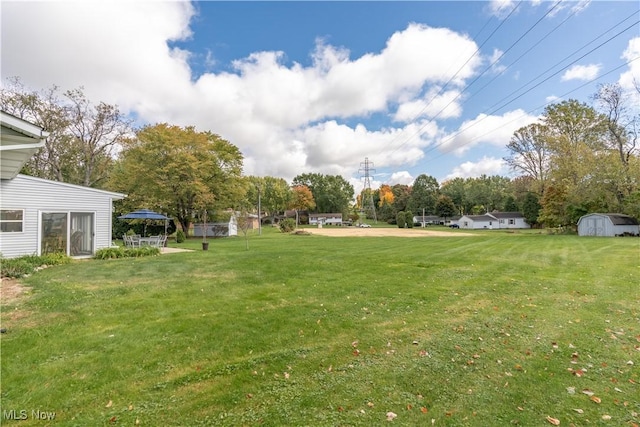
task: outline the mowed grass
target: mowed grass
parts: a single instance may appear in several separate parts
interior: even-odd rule
[[[262,236],[251,235],[247,252],[243,237],[210,241],[209,251],[202,251],[197,239],[183,245],[197,250],[149,258],[78,262],[44,270],[22,281],[32,289],[19,301],[2,309],[1,366],[2,425],[45,425],[31,411],[56,412],[48,425],[75,426],[123,425],[170,426],[369,426],[386,424],[391,411],[394,425],[461,426],[550,426],[547,416],[560,420],[561,425],[639,425],[640,415],[640,238],[587,238],[526,233],[484,232],[472,237],[378,238],[344,238],[286,235],[264,228]],[[28,420],[12,422],[9,410],[28,411]]]

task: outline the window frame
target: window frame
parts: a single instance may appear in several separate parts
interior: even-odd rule
[[[0,211],[0,233],[24,233],[25,215],[25,209],[18,209],[2,208]],[[20,212],[21,219],[3,219],[5,212]],[[8,230],[5,231],[3,225],[6,224],[20,224],[20,230],[16,231]]]

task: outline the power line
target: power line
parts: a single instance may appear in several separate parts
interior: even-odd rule
[[[458,99],[477,81],[489,70],[508,52],[516,45],[559,5],[563,0],[558,0],[548,11],[531,26],[496,59],[468,84],[460,92],[457,96],[448,103],[437,113],[421,126],[408,138],[390,153],[393,154],[409,142],[414,137],[419,134],[422,130],[437,118],[454,102]],[[491,37],[512,14],[522,2],[519,2],[496,30],[490,36]],[[431,99],[430,102],[443,92],[444,89],[441,89],[438,94]],[[418,117],[427,108],[425,106],[414,119]],[[479,47],[472,56],[463,66],[467,64],[469,61],[480,49]],[[455,74],[447,83],[451,82],[455,76]],[[456,74],[457,75],[463,67],[461,67]],[[391,142],[391,143],[395,141],[396,137]]]
[[[584,83],[560,96],[560,98],[564,98],[572,93],[601,79],[630,64],[635,61],[640,60],[640,57],[636,57],[629,61],[616,67],[601,75]],[[479,140],[497,130],[496,128],[492,130],[474,138],[461,146],[467,145],[472,142]],[[528,114],[552,104],[552,102],[551,102],[535,107],[525,113]],[[469,130],[466,128],[449,137],[443,142],[438,145],[439,146],[448,141],[453,139],[464,131]],[[450,152],[444,152],[430,160],[435,160],[449,153]],[[518,120],[521,116],[503,124],[503,127]],[[485,119],[482,119],[474,123],[474,125],[480,122]]]

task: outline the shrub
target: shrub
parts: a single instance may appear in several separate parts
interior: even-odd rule
[[[406,225],[404,225],[408,228],[413,228],[414,225],[413,220],[413,213],[409,211],[408,211],[406,212],[405,213],[405,221]]]
[[[0,277],[18,278],[31,274],[41,268],[47,266],[66,264],[70,262],[71,258],[62,253],[52,253],[41,256],[33,255],[29,255],[17,258],[1,260]]]
[[[185,233],[181,230],[177,230],[175,234],[177,243],[181,243],[185,242],[186,238]]]
[[[115,247],[106,248],[98,250],[94,256],[94,259],[104,260],[107,259],[128,258],[135,257],[154,256],[160,254],[160,249],[155,247],[149,246],[144,246],[139,248],[127,248],[127,249],[120,247],[115,248]]]
[[[283,220],[280,223],[279,227],[281,232],[286,233],[291,232],[295,230],[296,226],[295,220],[291,218],[287,218]]]
[[[126,256],[124,254],[125,250],[123,247],[108,247],[110,248],[105,248],[97,250],[94,256],[94,259],[108,259],[121,258]]]
[[[396,221],[398,228],[405,228],[406,224],[405,217],[405,213],[402,211],[401,211],[397,213],[396,217]]]

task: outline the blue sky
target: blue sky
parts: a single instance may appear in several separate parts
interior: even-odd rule
[[[95,2],[2,2],[2,77],[18,76],[35,90],[56,84],[65,90],[82,86],[91,99],[117,104],[140,124],[166,122],[216,132],[238,146],[245,156],[245,174],[278,176],[290,180],[298,174],[312,172],[342,175],[359,189],[363,182],[358,171],[365,157],[374,163],[376,174],[371,185],[409,183],[423,172],[442,181],[451,178],[510,173],[502,161],[509,138],[517,128],[535,122],[547,103],[572,98],[588,103],[600,83],[619,83],[633,93],[633,80],[640,81],[640,13],[638,1],[535,1],[505,1],[394,2]]]

